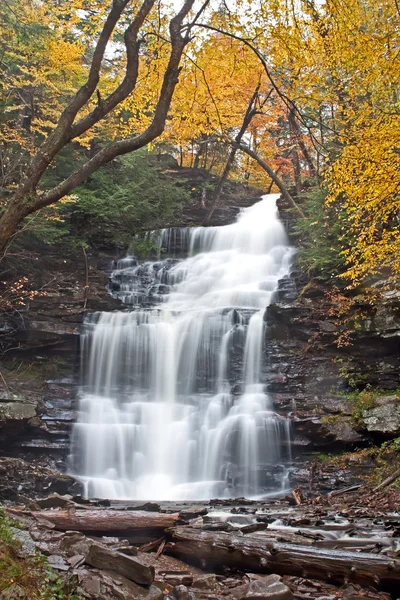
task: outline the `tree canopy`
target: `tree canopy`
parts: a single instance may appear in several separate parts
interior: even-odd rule
[[[87,182],[104,165],[141,148],[167,148],[183,166],[200,167],[269,189],[286,191],[305,221],[309,247],[327,240],[327,254],[335,253],[335,272],[349,285],[358,285],[383,272],[397,281],[400,269],[399,193],[400,183],[400,109],[399,98],[400,12],[397,0],[226,0],[222,2],[183,0],[177,9],[162,0],[117,0],[107,2],[80,0],[32,3],[27,0],[8,0],[1,5],[0,46],[0,133],[3,143],[0,157],[2,184],[0,227],[0,246],[3,251],[30,215],[72,195],[72,200],[90,212]],[[310,203],[301,199],[310,187],[321,189]],[[131,227],[145,216],[140,206]],[[148,214],[158,205],[149,199]],[[64,161],[74,153],[76,160]],[[124,196],[127,207],[133,203]]]

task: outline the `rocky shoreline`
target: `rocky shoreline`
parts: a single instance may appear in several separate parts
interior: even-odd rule
[[[120,599],[217,600],[221,598],[241,600],[250,599],[291,600],[307,599],[386,600],[395,597],[400,584],[400,563],[397,539],[400,522],[398,513],[393,512],[399,501],[399,493],[385,493],[392,501],[382,508],[382,495],[366,490],[340,497],[320,497],[296,506],[294,498],[260,501],[242,499],[232,500],[212,500],[208,503],[117,503],[85,501],[79,496],[53,494],[45,499],[33,501],[7,509],[8,516],[19,521],[23,528],[17,538],[22,542],[21,551],[28,554],[39,551],[46,556],[49,564],[63,579],[67,588],[72,589],[82,597],[94,600]]]

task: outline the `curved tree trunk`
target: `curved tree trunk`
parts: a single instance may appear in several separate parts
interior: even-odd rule
[[[276,184],[285,200],[294,208],[301,218],[305,218],[305,214],[296,202],[292,196],[284,183],[280,178],[276,172],[260,157],[258,153],[251,149],[247,146],[243,144],[240,144],[236,146],[242,151],[258,162],[258,163],[267,173],[271,177],[272,181]],[[234,144],[236,142],[231,142]]]
[[[191,29],[210,1],[205,0],[193,21],[182,29],[183,21],[193,6],[195,0],[184,0],[182,7],[170,21],[170,36],[171,46],[168,64],[166,68],[152,122],[144,131],[132,137],[112,142],[98,152],[76,171],[54,188],[46,191],[38,189],[43,176],[51,163],[62,149],[77,137],[88,131],[96,124],[102,120],[130,95],[135,88],[139,71],[140,42],[139,34],[146,19],[155,4],[155,0],[143,0],[125,31],[126,64],[125,77],[109,96],[103,99],[98,94],[98,102],[96,107],[80,120],[76,120],[81,110],[86,107],[97,89],[105,51],[115,28],[130,0],[113,0],[109,13],[94,49],[93,56],[86,82],[75,94],[62,113],[55,128],[36,151],[16,192],[0,218],[0,252],[4,252],[25,217],[56,202],[68,194],[102,166],[120,155],[132,152],[145,146],[161,135],[164,129],[167,116],[174,91],[177,84],[180,70],[179,66],[184,48],[190,40]]]

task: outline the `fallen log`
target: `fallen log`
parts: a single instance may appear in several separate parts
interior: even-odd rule
[[[106,569],[114,572],[141,585],[151,585],[154,580],[154,567],[145,565],[137,558],[132,557],[110,549],[99,544],[93,543],[85,560],[86,563],[93,567],[100,569]]]
[[[400,585],[400,560],[376,554],[319,548],[312,546],[293,546],[283,543],[272,542],[260,536],[242,535],[221,532],[215,533],[183,527],[176,527],[169,532],[173,541],[165,547],[165,552],[184,559],[200,563],[202,567],[227,567],[243,569],[256,573],[276,573],[282,575],[293,575],[341,584],[349,581],[363,585]]]
[[[345,494],[350,493],[359,489],[362,487],[362,484],[356,484],[339,490],[335,490],[329,493],[328,496],[330,497],[334,497]]]
[[[134,511],[105,509],[95,510],[73,510],[48,510],[27,512],[21,514],[28,514],[37,519],[44,519],[54,525],[55,529],[62,531],[72,530],[83,531],[89,531],[114,532],[121,531],[126,532],[130,530],[144,530],[146,529],[162,531],[175,525],[179,517],[179,513],[168,514],[142,511]],[[18,511],[13,510],[13,517],[18,518]]]

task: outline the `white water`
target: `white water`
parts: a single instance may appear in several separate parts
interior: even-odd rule
[[[127,312],[97,313],[88,317],[82,337],[84,378],[78,420],[74,428],[71,459],[72,471],[85,483],[88,496],[123,499],[186,500],[236,495],[254,495],[265,491],[260,465],[280,463],[282,442],[288,444],[288,423],[276,414],[260,381],[264,333],[263,315],[281,278],[288,274],[292,252],[288,245],[284,229],[277,216],[276,195],[268,195],[255,205],[242,211],[236,223],[224,227],[184,229],[178,238],[190,246],[187,259],[165,259],[139,265],[131,258],[120,260],[112,276],[114,294],[127,304],[152,303],[151,309],[137,307]],[[170,244],[171,234],[164,232],[162,237]]]

